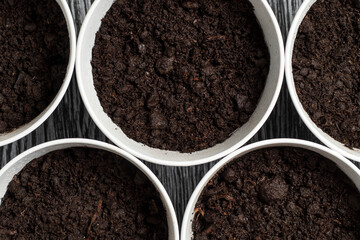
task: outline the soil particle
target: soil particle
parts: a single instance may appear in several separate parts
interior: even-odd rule
[[[272,201],[278,200],[282,200],[286,197],[288,190],[288,186],[284,180],[280,177],[276,177],[274,178],[269,180],[261,184],[259,190],[260,198],[267,203],[269,203]]]
[[[70,239],[119,239],[138,240],[142,239],[163,240],[168,240],[168,230],[165,210],[158,192],[146,176],[127,161],[118,156],[108,152],[85,148],[74,148],[52,152],[34,160],[23,169],[10,183],[0,206],[0,239]]]
[[[262,92],[269,69],[270,58],[261,29],[254,14],[252,6],[248,0],[209,0],[175,1],[162,0],[154,1],[139,0],[135,1],[125,0],[117,0],[103,19],[101,27],[97,34],[92,57],[92,68],[95,88],[103,109],[128,137],[152,147],[183,152],[192,152],[208,148],[224,141],[238,128],[248,121],[256,107]]]
[[[308,114],[318,127],[335,139],[350,148],[360,148],[360,93],[360,9],[358,0],[319,0],[314,3],[302,22],[298,32],[294,47],[293,60],[293,71],[296,88],[299,99]]]
[[[69,54],[69,40],[66,22],[60,7],[54,0],[5,0],[0,2],[0,83],[1,87],[0,92],[0,133],[9,132],[29,122],[39,115],[51,102],[60,88],[66,73]]]
[[[194,219],[192,227],[194,234],[194,240],[231,239],[338,239],[354,240],[360,239],[360,193],[346,175],[331,161],[313,152],[297,148],[269,148],[249,153],[231,162],[222,169],[207,183],[196,204]]]

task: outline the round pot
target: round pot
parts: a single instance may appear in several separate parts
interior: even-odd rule
[[[264,90],[257,106],[249,121],[239,128],[225,141],[207,149],[190,153],[183,153],[152,148],[128,138],[103,110],[94,87],[91,62],[92,56],[92,51],[95,41],[95,36],[101,25],[101,20],[113,4],[114,0],[96,0],[90,9],[85,19],[80,32],[78,42],[76,71],[79,89],[84,103],[89,113],[96,124],[107,137],[117,145],[125,150],[142,159],[151,162],[159,164],[178,166],[186,166],[200,164],[216,160],[223,157],[246,143],[260,128],[264,123],[270,114],[277,100],[282,85],[284,61],[283,54],[283,42],[281,32],[275,16],[266,0],[251,0],[255,10],[255,14],[263,30],[265,39],[270,53],[270,69]]]
[[[360,149],[351,149],[347,147],[342,143],[336,140],[332,137],[326,133],[314,123],[308,114],[303,107],[301,103],[297,94],[293,76],[292,62],[293,54],[293,50],[298,31],[299,28],[304,18],[311,7],[317,0],[305,0],[299,9],[292,23],[288,36],[285,53],[285,71],[287,84],[290,95],[295,107],[301,118],[306,125],[315,136],[322,142],[329,147],[335,150],[340,153],[344,156],[350,159],[360,162]]]
[[[6,133],[0,134],[0,147],[5,145],[13,142],[25,136],[34,130],[42,124],[52,113],[56,108],[62,99],[67,89],[71,79],[74,68],[75,63],[76,49],[76,36],[73,18],[66,0],[56,0],[62,11],[67,24],[70,45],[69,58],[67,67],[67,71],[62,84],[58,92],[50,104],[35,118],[31,121],[12,131]]]
[[[100,141],[84,139],[63,139],[45,143],[29,149],[12,160],[0,170],[0,203],[6,192],[8,184],[12,181],[14,176],[22,170],[29,162],[50,152],[58,150],[76,147],[82,147],[93,148],[107,151],[120,156],[128,161],[146,175],[153,184],[159,193],[165,209],[166,210],[169,233],[169,240],[179,240],[178,225],[174,208],[168,195],[162,184],[149,168],[145,166],[142,162],[130,154],[112,145]]]
[[[192,239],[193,232],[192,231],[192,222],[195,215],[195,206],[203,190],[214,175],[226,165],[232,161],[250,152],[261,149],[273,147],[295,147],[310,150],[319,154],[334,162],[353,182],[360,191],[360,170],[348,160],[335,151],[321,145],[307,141],[295,139],[274,139],[262,141],[248,145],[234,152],[227,156],[215,165],[201,180],[194,191],[188,203],[183,219],[181,231],[181,239],[184,240]]]

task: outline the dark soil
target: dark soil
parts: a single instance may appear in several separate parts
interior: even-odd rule
[[[16,176],[10,184],[0,207],[0,239],[87,239],[106,239],[141,240],[145,239],[164,240],[168,239],[168,230],[165,210],[158,192],[145,175],[127,161],[118,156],[108,152],[92,149],[74,148],[50,153],[31,162]]]
[[[8,132],[21,126],[29,122],[39,115],[49,104],[53,99],[58,91],[65,77],[69,53],[69,41],[68,32],[65,19],[59,6],[55,0],[2,0],[0,4],[0,106],[0,133]]]
[[[95,87],[103,109],[128,137],[152,147],[183,152],[191,152],[208,148],[227,139],[234,131],[248,121],[256,106],[263,90],[269,67],[269,55],[262,31],[253,12],[253,8],[248,0],[205,0],[183,1],[158,0],[154,1],[140,0],[117,0],[102,21],[101,27],[96,36],[92,62]]]
[[[304,108],[314,123],[333,138],[351,148],[360,148],[360,43],[360,0],[318,0],[311,8],[301,25],[295,43],[293,57],[293,73],[298,96]]]
[[[334,163],[315,153],[297,148],[271,148],[250,153],[230,163],[221,170],[212,178],[204,189],[196,205],[193,227],[195,240],[227,239],[229,240],[262,239],[329,239],[356,240],[360,239],[360,194],[353,184]]]

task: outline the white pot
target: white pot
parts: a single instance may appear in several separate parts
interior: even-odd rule
[[[269,49],[271,60],[270,69],[264,90],[257,107],[248,122],[236,131],[224,142],[207,149],[190,153],[181,153],[177,151],[169,151],[152,148],[128,138],[103,110],[94,87],[91,62],[92,56],[92,51],[95,41],[95,36],[101,25],[101,20],[114,2],[113,0],[96,0],[90,9],[85,19],[80,32],[78,42],[76,71],[79,89],[84,103],[89,113],[96,124],[107,137],[117,145],[125,150],[142,159],[151,162],[159,164],[178,166],[186,166],[200,164],[216,160],[225,156],[246,143],[260,128],[264,123],[270,114],[277,100],[281,87],[283,78],[284,58],[283,40],[279,26],[275,16],[266,0],[250,0],[254,7],[256,16],[263,30],[266,42]]]
[[[66,0],[56,0],[60,7],[62,11],[67,24],[70,46],[69,57],[66,74],[64,78],[63,82],[58,92],[50,104],[35,118],[31,121],[10,132],[0,134],[0,146],[3,146],[13,142],[25,136],[34,130],[42,124],[52,113],[56,108],[62,99],[67,89],[71,79],[74,68],[75,63],[76,49],[76,36],[74,24],[72,16],[68,5]]]
[[[347,147],[342,143],[336,140],[326,133],[313,122],[308,114],[303,107],[299,99],[297,94],[293,76],[292,61],[294,44],[295,42],[298,30],[304,18],[311,7],[317,0],[305,0],[299,9],[293,21],[289,32],[287,41],[286,45],[285,58],[285,71],[288,89],[293,102],[295,107],[301,118],[306,125],[317,138],[326,145],[331,148],[337,151],[347,158],[360,162],[360,149],[351,149]]]
[[[145,174],[155,187],[159,193],[165,209],[166,210],[169,233],[169,240],[179,240],[179,233],[177,219],[172,203],[166,191],[161,183],[151,170],[147,167],[139,160],[130,154],[112,145],[100,141],[85,139],[63,139],[45,143],[29,149],[12,160],[0,170],[0,203],[6,192],[9,182],[13,180],[14,175],[18,173],[31,161],[48,153],[53,151],[75,147],[82,147],[93,148],[107,151],[120,156],[128,161]]]
[[[273,139],[271,140],[262,141],[248,145],[238,150],[227,156],[214,166],[202,179],[194,191],[189,201],[184,215],[181,232],[181,240],[187,240],[192,239],[193,234],[192,227],[192,223],[194,216],[194,209],[199,197],[209,181],[217,172],[230,162],[250,152],[265,148],[276,147],[295,147],[310,150],[319,154],[334,162],[354,183],[360,191],[360,170],[355,165],[335,151],[321,145],[307,141],[295,139]]]

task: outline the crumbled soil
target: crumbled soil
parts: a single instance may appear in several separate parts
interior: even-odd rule
[[[165,210],[157,190],[146,176],[126,160],[112,153],[88,148],[74,148],[52,152],[29,163],[13,180],[9,185],[0,207],[0,239],[115,239],[140,240],[144,239],[165,240],[169,237]]]
[[[0,83],[1,87],[0,92],[0,133],[8,132],[21,126],[29,122],[39,115],[51,102],[60,88],[66,73],[69,53],[69,40],[67,27],[65,19],[59,6],[55,0],[2,0],[0,4]]]
[[[155,1],[139,0],[118,0],[113,5],[104,18],[100,29],[96,36],[92,61],[94,84],[103,109],[128,137],[152,147],[183,152],[191,152],[208,148],[227,139],[234,131],[248,121],[260,98],[269,69],[269,55],[262,31],[253,12],[253,8],[248,0],[204,0],[182,1],[159,0]]]
[[[228,239],[341,239],[351,240],[360,239],[360,194],[348,177],[331,161],[313,152],[297,148],[271,148],[252,152],[228,164],[215,175],[205,187],[196,205],[193,227],[195,240]]]
[[[295,42],[293,56],[293,71],[296,88],[300,101],[314,123],[333,138],[351,148],[360,148],[360,51],[360,0],[318,0],[311,8],[304,19],[301,25]]]

